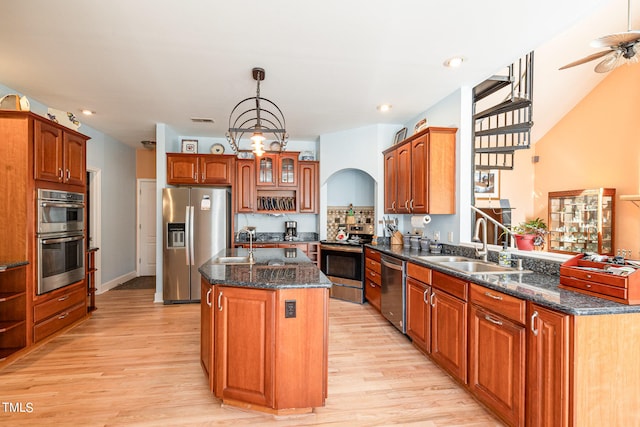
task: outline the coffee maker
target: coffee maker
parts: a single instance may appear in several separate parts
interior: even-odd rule
[[[295,221],[285,221],[285,235],[284,239],[287,241],[294,241],[297,236],[297,222]]]

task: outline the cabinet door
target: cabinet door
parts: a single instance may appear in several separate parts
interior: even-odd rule
[[[239,159],[236,163],[236,176],[234,188],[234,196],[236,208],[236,212],[243,213],[251,213],[255,211],[256,207],[255,168],[255,161],[252,159]]]
[[[278,164],[277,163],[277,155],[268,153],[266,153],[256,159],[257,167],[256,185],[260,187],[275,187],[277,183],[278,172],[277,171]]]
[[[492,409],[510,425],[524,425],[525,391],[525,327],[513,323],[472,303],[470,307],[469,342],[469,386],[472,393],[481,401]]]
[[[215,185],[232,185],[232,175],[234,171],[234,163],[235,157],[226,155],[201,155],[200,160],[199,168],[200,178],[199,182],[202,184]]]
[[[463,301],[456,298],[438,289],[432,288],[432,294],[430,298],[431,308],[431,356],[436,362],[453,376],[466,384],[467,380],[467,304]]]
[[[199,158],[197,155],[189,154],[167,154],[167,184],[193,184],[198,183],[198,174]]]
[[[294,187],[298,185],[297,174],[298,176],[298,153],[281,153],[278,157],[278,186],[283,187]]]
[[[62,130],[48,123],[34,120],[34,169],[35,179],[53,182],[62,182],[64,174],[63,165],[63,139]]]
[[[529,304],[529,317],[527,363],[527,426],[570,426],[569,403],[569,332],[570,316],[546,309],[534,304]]]
[[[384,209],[385,213],[395,213],[397,206],[397,160],[396,151],[394,150],[384,155]]]
[[[428,148],[428,135],[426,134],[410,142],[411,144],[411,166],[410,170],[411,180],[411,197],[409,206],[412,213],[428,213],[428,197],[429,185],[428,167],[429,163]]]
[[[84,186],[86,179],[86,140],[78,135],[71,134],[64,132],[63,137],[63,146],[64,178],[64,182],[68,184],[79,185]]]
[[[399,213],[410,213],[411,189],[411,144],[405,144],[397,149],[397,200],[396,211]]]
[[[365,282],[365,287],[364,291],[365,295],[365,299],[379,312],[382,310],[380,306],[381,302],[381,286],[370,279],[366,277]]]
[[[216,389],[223,399],[230,399],[270,407],[273,403],[274,342],[275,320],[274,314],[275,300],[275,292],[270,290],[216,286],[215,311],[215,341]]]
[[[426,353],[430,353],[430,338],[431,308],[429,302],[430,294],[431,290],[429,286],[408,276],[406,282],[406,287],[407,329],[407,334],[412,338],[414,345],[421,349]]]
[[[427,212],[431,214],[455,214],[456,194],[455,188],[456,186],[456,145],[455,134],[458,129],[446,128],[430,128],[428,135],[428,162],[427,171],[428,175],[427,182]]]
[[[213,353],[214,349],[213,345],[214,341],[213,336],[214,331],[213,327],[212,294],[215,288],[203,279],[201,279],[201,325],[200,354],[201,364],[209,381],[209,389],[215,393],[214,388],[215,383],[214,378],[214,373],[212,369],[213,363]]]
[[[304,161],[299,163],[299,195],[298,200],[300,213],[318,213],[319,184],[318,169],[318,161]]]

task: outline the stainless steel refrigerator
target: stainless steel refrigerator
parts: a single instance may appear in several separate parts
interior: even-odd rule
[[[224,188],[164,188],[163,193],[163,299],[165,304],[195,302],[200,301],[200,275],[197,269],[216,253],[230,245],[230,191]]]

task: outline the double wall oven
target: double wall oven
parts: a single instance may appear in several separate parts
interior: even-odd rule
[[[38,273],[37,294],[40,295],[71,284],[83,279],[85,275],[85,247],[84,224],[85,205],[84,194],[62,191],[37,189],[37,241]]]

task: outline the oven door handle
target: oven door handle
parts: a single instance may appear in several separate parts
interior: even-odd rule
[[[81,236],[76,236],[60,238],[48,239],[42,239],[42,244],[64,243],[67,242],[76,241],[84,239],[84,236],[80,235]]]
[[[85,208],[84,204],[70,203],[66,203],[46,202],[42,202],[41,205],[43,207],[47,207],[68,208]]]

